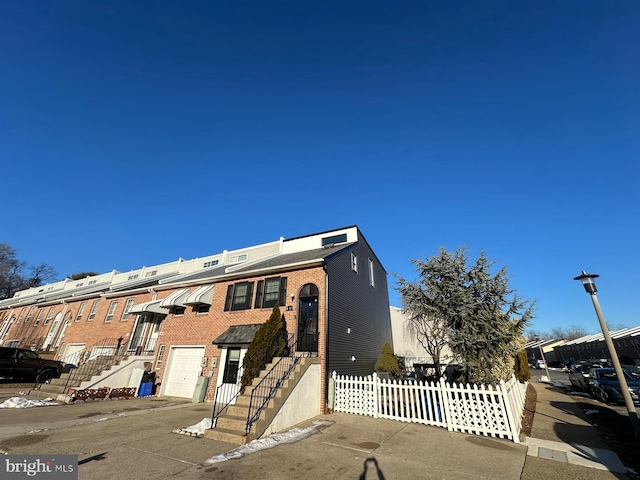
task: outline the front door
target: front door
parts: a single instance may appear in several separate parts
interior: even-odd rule
[[[128,350],[137,354],[153,352],[156,346],[161,322],[163,317],[158,315],[138,315],[129,343]]]
[[[221,404],[225,404],[233,400],[240,390],[241,386],[242,367],[241,369],[242,351],[240,347],[223,348],[224,369],[222,371],[222,379],[218,378],[221,383],[216,390],[215,402]]]
[[[298,319],[298,351],[307,352],[318,352],[318,290],[316,286],[312,284],[307,284],[301,289],[299,298]]]

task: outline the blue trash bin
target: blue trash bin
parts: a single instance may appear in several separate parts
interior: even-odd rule
[[[144,397],[149,396],[151,395],[153,382],[143,382],[145,383],[141,383],[139,390],[139,397]]]

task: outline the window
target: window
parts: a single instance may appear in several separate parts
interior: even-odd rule
[[[247,260],[248,256],[247,254],[243,254],[239,255],[231,256],[229,259],[229,263],[238,263]]]
[[[86,307],[86,303],[88,302],[82,302],[79,307],[77,314],[75,318],[75,322],[80,322],[84,313]]]
[[[228,286],[224,310],[227,311],[243,310],[251,308],[251,302],[253,294],[253,282],[243,282]]]
[[[157,272],[156,270],[148,272],[145,275],[145,277],[149,277],[154,276],[158,273]]]
[[[173,306],[171,310],[171,313],[175,316],[183,316],[186,310],[186,307],[182,306]]]
[[[56,307],[50,307],[50,308],[44,322],[44,325],[48,325],[53,317],[54,309]]]
[[[286,297],[287,277],[274,277],[258,281],[254,308],[270,308],[275,306],[277,302],[280,306],[284,306],[286,302]]]
[[[204,262],[203,268],[205,268],[213,266],[218,265],[219,261],[217,260],[214,260],[210,261]]]
[[[166,345],[160,345],[155,365],[155,369],[157,370],[161,367],[166,347]]]
[[[129,313],[134,304],[135,300],[134,298],[128,298],[126,302],[123,313],[121,319],[121,321],[127,321],[130,315]]]
[[[19,323],[27,309],[27,307],[23,307],[16,321],[16,323]]]
[[[140,276],[137,274],[131,274],[133,275],[129,275],[128,280],[133,280],[138,278]]]
[[[95,319],[98,308],[100,301],[101,300],[95,300],[92,306],[88,317],[88,321],[91,321]]]
[[[34,306],[31,306],[29,309],[28,313],[25,319],[25,323],[29,322],[32,316],[33,312],[35,308]]]
[[[357,273],[358,270],[357,265],[357,256],[352,251],[351,256],[351,270]]]
[[[110,303],[109,308],[107,314],[105,318],[105,322],[111,322],[113,318],[117,305],[118,302],[114,300]]]
[[[97,283],[97,280],[92,280],[88,282],[88,285],[92,285]]]
[[[80,287],[84,285],[84,283],[78,283],[74,286],[77,288]]]
[[[193,310],[198,314],[204,313],[208,313],[210,310],[210,305],[208,304],[196,304],[198,305],[194,305]]]
[[[347,234],[345,233],[346,234],[334,235],[336,236],[326,237],[322,238],[322,246],[326,246],[331,245],[338,243],[342,243],[347,241]]]
[[[44,313],[45,311],[44,308],[40,309],[37,317],[34,323],[34,326],[38,326],[44,315]]]
[[[375,287],[374,272],[374,267],[373,262],[369,257],[368,262],[369,278],[369,282],[371,287]]]

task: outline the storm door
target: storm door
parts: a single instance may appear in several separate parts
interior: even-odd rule
[[[318,301],[319,295],[318,288],[313,284],[306,284],[301,290],[299,295],[298,318],[298,351],[305,352],[318,352]]]
[[[151,354],[155,349],[157,344],[161,322],[164,316],[150,314],[148,315],[138,315],[131,337],[128,348],[129,352],[135,351],[136,355],[143,354]]]

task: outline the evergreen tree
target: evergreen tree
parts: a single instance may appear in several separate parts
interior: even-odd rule
[[[470,263],[466,248],[460,247],[451,253],[440,247],[437,255],[424,260],[413,260],[419,279],[412,284],[420,290],[420,295],[405,296],[402,287],[410,283],[398,276],[404,304],[429,317],[442,319],[446,328],[449,346],[457,356],[467,381],[479,383],[495,383],[502,379],[507,380],[513,370],[514,357],[520,349],[519,343],[528,322],[533,316],[534,302],[523,299],[513,290],[509,288],[509,280],[505,266],[494,274],[490,271],[494,265],[482,251],[476,260]]]
[[[380,354],[374,366],[375,371],[379,371],[390,372],[396,375],[400,374],[401,369],[400,368],[399,361],[398,357],[394,355],[394,351],[390,344],[387,341],[383,346]]]
[[[260,326],[244,357],[242,378],[241,383],[243,387],[250,385],[252,382],[272,359],[277,356],[285,356],[289,354],[287,335],[286,322],[284,316],[280,312],[279,306],[277,303],[273,308],[272,312],[268,320]]]
[[[523,383],[529,380],[531,377],[526,350],[522,349],[524,350],[520,350],[515,358],[514,370],[514,374],[517,380]]]

